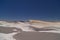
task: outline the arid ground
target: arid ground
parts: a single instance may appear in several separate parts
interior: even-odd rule
[[[60,40],[60,34],[54,33],[46,33],[42,32],[44,33],[38,32],[23,32],[22,31],[23,30],[15,28],[4,27],[0,27],[0,33],[6,33],[6,34],[14,32],[13,29],[15,29],[22,32],[19,33],[15,35],[14,36],[15,39],[18,40]]]

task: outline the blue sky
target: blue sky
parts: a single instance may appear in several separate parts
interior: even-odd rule
[[[46,20],[57,20],[55,19],[60,20],[60,0],[0,0],[0,19],[4,20],[2,19],[7,20],[24,20],[33,19]]]

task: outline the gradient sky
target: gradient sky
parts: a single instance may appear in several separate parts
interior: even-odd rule
[[[55,19],[60,20],[60,0],[0,0],[0,19],[4,19],[13,20],[21,20],[34,19],[47,20],[57,20]]]

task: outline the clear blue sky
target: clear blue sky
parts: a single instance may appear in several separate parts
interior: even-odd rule
[[[4,19],[13,20],[21,20],[34,19],[47,20],[56,20],[54,19],[60,20],[60,0],[0,0],[0,19]]]

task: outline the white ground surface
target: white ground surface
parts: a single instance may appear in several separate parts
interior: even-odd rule
[[[4,21],[0,21],[0,26],[5,27],[14,27],[22,29],[22,31],[30,32],[28,31],[32,32],[30,31],[35,32],[35,30],[31,27],[29,26],[37,26],[37,27],[41,25],[33,24],[31,25],[30,23],[26,22],[21,22],[13,23],[15,22],[9,23]],[[18,33],[21,33],[19,32],[14,32],[12,33],[7,33],[9,34],[1,33],[0,34],[0,40],[17,40],[12,37]],[[53,26],[51,25],[53,24],[47,25],[49,26],[47,29],[51,28],[49,29],[54,29],[56,30],[44,31],[37,31],[40,32],[48,32],[55,33],[59,33],[60,35],[60,23],[56,24],[53,25],[55,27],[49,27],[51,26],[49,25]],[[40,23],[40,24],[42,24],[41,29],[42,28],[45,28],[44,23],[43,25],[42,23],[44,22]],[[16,30],[14,29],[14,31],[18,31]],[[58,26],[58,27],[57,28],[57,26]]]

